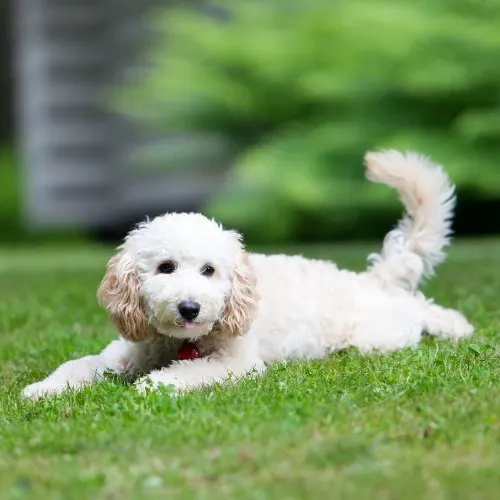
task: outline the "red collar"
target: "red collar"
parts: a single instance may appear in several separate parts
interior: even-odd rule
[[[200,349],[194,344],[190,342],[184,341],[178,351],[178,360],[192,360],[197,359],[201,357]]]

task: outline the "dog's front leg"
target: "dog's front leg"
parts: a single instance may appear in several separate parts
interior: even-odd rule
[[[140,366],[142,350],[140,344],[135,344],[122,340],[117,340],[110,343],[100,354],[86,356],[79,359],[67,361],[61,365],[45,379],[28,386],[22,391],[22,395],[33,400],[56,395],[68,390],[76,390],[102,380],[105,372],[110,371],[117,373],[133,372]]]
[[[156,390],[162,386],[172,388],[174,393],[184,392],[224,382],[228,380],[237,380],[243,377],[262,372],[265,367],[256,350],[246,338],[241,338],[234,341],[221,352],[209,357],[186,361],[178,361],[166,368],[154,371],[136,382],[136,386],[139,392],[145,393],[149,390]]]
[[[264,367],[262,361],[258,360],[252,361],[227,358],[222,357],[216,359],[212,358],[199,359],[188,361],[175,362],[169,367],[154,371],[136,382],[136,386],[139,392],[144,394],[149,390],[156,390],[162,386],[167,387],[171,387],[175,393],[183,392],[224,382],[228,380],[236,380],[253,373],[259,373],[263,371]]]

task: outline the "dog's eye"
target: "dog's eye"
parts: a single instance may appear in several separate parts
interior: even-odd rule
[[[176,266],[174,262],[172,261],[168,261],[161,263],[158,267],[157,272],[160,274],[171,274],[176,271]]]
[[[214,275],[215,271],[215,270],[212,266],[208,265],[206,265],[202,268],[201,273],[202,275],[206,277],[211,277]]]

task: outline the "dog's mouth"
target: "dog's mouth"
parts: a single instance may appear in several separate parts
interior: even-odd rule
[[[155,322],[155,326],[159,333],[176,338],[187,339],[194,339],[209,334],[212,329],[213,323],[203,322],[198,319],[196,321],[190,320],[186,320],[182,318],[173,318],[166,322]]]
[[[195,328],[200,325],[200,323],[196,321],[190,320],[186,320],[182,318],[176,318],[173,322],[173,323],[176,327],[181,328],[187,330],[191,330]]]
[[[206,335],[211,331],[214,323],[210,319],[205,316],[201,316],[191,319],[184,318],[174,313],[167,316],[154,315],[151,320],[152,325],[162,334],[178,338],[195,338]]]

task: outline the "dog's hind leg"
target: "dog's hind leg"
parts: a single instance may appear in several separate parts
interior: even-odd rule
[[[474,328],[462,314],[456,310],[450,309],[431,303],[424,304],[425,309],[424,328],[426,333],[432,336],[456,340],[467,337],[473,334]]]

